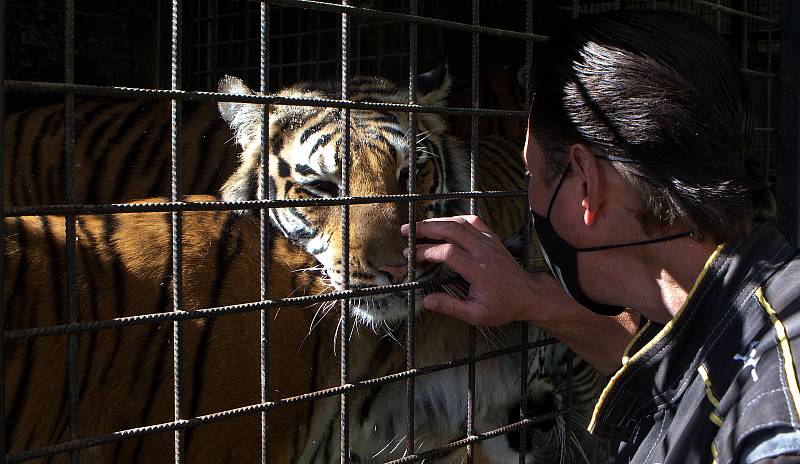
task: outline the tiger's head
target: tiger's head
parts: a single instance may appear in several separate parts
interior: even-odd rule
[[[337,108],[285,105],[269,105],[268,183],[265,190],[271,199],[315,199],[341,196],[343,191],[342,164],[345,141],[344,111]],[[378,110],[351,110],[350,115],[349,146],[350,155],[349,194],[354,197],[407,193],[410,134],[408,113]],[[370,204],[354,204],[349,207],[349,284],[352,289],[408,282],[407,261],[402,253],[408,242],[399,232],[400,226],[409,221],[408,203],[385,202]],[[270,209],[270,219],[275,228],[292,241],[302,246],[317,259],[334,290],[343,290],[345,281],[342,206],[302,206]],[[464,190],[467,169],[462,151],[447,131],[446,121],[442,115],[418,113],[417,122],[418,137],[416,147],[417,182],[416,193],[423,194]],[[219,104],[220,113],[233,129],[236,142],[241,146],[240,165],[220,191],[225,201],[259,200],[259,180],[263,105],[224,102]],[[359,322],[372,325],[399,320],[407,316],[406,296],[402,293],[351,299],[351,307]],[[350,100],[360,102],[408,103],[408,93],[389,81],[372,77],[357,77],[349,83]],[[419,87],[428,89],[418,94],[417,102],[424,106],[443,106],[451,83],[444,67],[422,76]],[[279,96],[321,99],[339,99],[341,91],[336,84],[302,83],[278,92]],[[420,201],[415,204],[415,219],[461,213],[464,205],[455,201]],[[239,78],[225,77],[219,82],[220,93],[254,94]],[[416,270],[416,280],[429,280],[438,273],[440,266],[421,263]]]

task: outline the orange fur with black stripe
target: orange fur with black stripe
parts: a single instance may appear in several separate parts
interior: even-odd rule
[[[171,310],[171,253],[169,213],[137,213],[100,216],[77,216],[77,304],[79,321],[102,320]],[[173,420],[172,323],[160,323],[78,334],[79,438]],[[259,403],[259,311],[181,322],[183,332],[184,418]],[[186,310],[259,301],[259,235],[256,221],[225,212],[183,213],[182,309]],[[68,441],[66,389],[67,335],[58,335],[7,342],[6,348],[6,424],[8,451],[14,453]],[[61,216],[6,218],[5,295],[7,329],[12,330],[66,323],[66,279],[64,220]],[[338,384],[338,362],[330,349],[337,317],[324,318],[308,337],[315,308],[289,307],[269,310],[270,400],[293,396]],[[256,462],[259,456],[259,414],[202,426],[187,432],[188,462]],[[270,297],[321,293],[326,288],[312,276],[292,271],[310,266],[310,259],[279,236],[271,242]],[[80,450],[83,462],[171,462],[172,433],[163,433]],[[305,443],[312,403],[301,403],[270,412],[272,462],[291,462]]]
[[[170,194],[171,164],[170,102],[166,101],[121,100],[97,98],[78,100],[75,106],[75,202],[92,204],[127,201]],[[64,105],[57,104],[7,115],[4,124],[4,165],[5,189],[3,193],[6,206],[65,204],[64,125]],[[213,103],[182,102],[181,129],[182,193],[215,194],[235,168],[237,152],[231,141],[232,133],[219,116]]]
[[[164,322],[77,334],[78,437],[89,437],[173,421],[172,323]],[[172,311],[170,213],[130,213],[99,216],[76,216],[76,278],[78,322],[84,322]],[[183,416],[189,418],[260,403],[259,357],[260,323],[258,311],[181,321],[183,344]],[[187,212],[182,214],[182,309],[186,311],[258,301],[260,296],[259,267],[259,226],[253,218],[228,212]],[[6,443],[11,454],[69,442],[67,387],[67,335],[53,335],[6,342]],[[65,324],[67,302],[64,217],[44,216],[5,219],[5,298],[7,331]],[[339,385],[338,318],[337,308],[314,306],[269,309],[269,400],[279,400]],[[274,409],[269,415],[271,463],[338,463],[338,395],[314,401],[301,401]],[[403,438],[384,429],[403,429],[405,382],[399,380],[350,392],[352,455],[387,460],[403,456]],[[186,431],[186,455],[190,463],[255,462],[260,458],[260,419],[257,413],[195,427]],[[350,337],[350,377],[351,383],[405,370],[404,328],[381,336],[367,330]],[[272,230],[269,298],[318,294],[329,288],[314,275],[301,271],[314,265],[312,258]],[[428,395],[423,385],[466,387],[466,367],[430,373],[418,379],[417,430],[425,448],[446,444],[429,440],[431,430],[446,430],[449,441],[463,437],[462,423],[439,411],[444,396]],[[80,449],[78,454],[83,462],[148,463],[173,462],[173,433],[163,432]],[[417,365],[432,365],[467,355],[466,326],[429,312],[418,325]],[[477,365],[478,386],[484,389],[495,380],[496,369],[517,369],[518,361],[500,359]],[[494,428],[508,423],[507,410],[492,410],[491,403],[478,404],[477,427]],[[502,332],[477,338],[479,353],[513,338]],[[501,462],[491,456],[498,440],[477,444],[477,463]],[[540,362],[530,381],[540,393],[546,366]],[[464,453],[461,448],[443,456],[445,463]],[[68,454],[62,453],[47,462],[66,462]],[[187,201],[208,201],[211,197],[193,196]]]

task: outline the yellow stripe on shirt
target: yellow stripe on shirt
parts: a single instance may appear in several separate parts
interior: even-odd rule
[[[701,364],[697,369],[705,385],[706,396],[715,408],[719,407],[719,401],[714,393],[711,381],[709,377],[708,371],[705,364]]]
[[[800,417],[800,389],[798,386],[798,382],[787,331],[785,327],[779,318],[777,313],[766,299],[762,288],[760,286],[756,291],[756,296],[761,306],[767,314],[772,323],[776,337],[780,345],[784,368],[788,387],[792,397],[795,409],[795,413]]]
[[[694,284],[682,306],[671,320],[646,344],[629,359],[623,365],[614,375],[610,380],[602,392],[594,409],[588,428],[591,433],[594,429],[598,418],[605,401],[608,397],[616,383],[633,362],[645,353],[670,332],[685,310],[706,274],[726,244],[724,243],[719,245],[709,257]]]

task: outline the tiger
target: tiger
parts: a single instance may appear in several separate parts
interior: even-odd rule
[[[123,102],[102,99],[79,102],[76,106],[76,191],[73,201],[83,203],[114,202],[166,193],[169,188],[169,110],[166,102]],[[7,206],[63,202],[63,106],[54,106],[8,117],[5,123]],[[228,140],[235,139],[231,130],[212,105],[183,102],[181,138],[184,192],[212,193],[222,187],[240,165],[240,151]],[[404,448],[390,428],[359,426],[368,423],[384,424],[391,416],[395,432],[406,414],[399,410],[385,411],[387,405],[398,407],[396,399],[405,394],[398,384],[371,392],[367,397],[381,397],[383,401],[368,401],[352,435],[361,442],[353,444],[357,454],[387,460],[401,455]],[[450,391],[427,389],[427,399],[419,401],[416,415],[419,446],[426,448],[464,437],[465,394],[453,395]],[[568,402],[561,388],[563,348],[531,352],[529,376],[530,415],[551,411]],[[432,334],[418,344],[418,352],[431,354],[418,360],[420,366],[454,359],[459,352],[465,356],[466,327],[422,313],[418,333]],[[507,379],[506,386],[519,381],[517,372],[507,367],[515,362],[478,363],[479,374],[484,364],[503,370],[503,375],[478,376],[478,387],[485,395],[477,404],[484,410],[477,415],[476,424],[504,425],[518,417],[518,403],[508,394],[499,399],[491,392],[501,387],[498,378]],[[318,462],[337,455],[336,401],[331,399],[325,415],[314,415],[315,435],[309,440],[297,438],[297,442],[314,444],[310,448],[298,447],[289,462]],[[503,154],[519,152],[519,142],[502,137],[483,137],[480,142],[481,162],[478,178],[493,176],[493,182],[502,189],[518,189],[521,184],[504,180],[509,174],[515,180],[517,169],[484,170],[485,162]],[[504,236],[512,233],[523,213],[523,203],[499,199],[479,201],[484,217]],[[559,418],[554,425],[549,422],[529,432],[529,454],[541,456],[557,456],[555,441],[565,442],[563,419]],[[502,462],[516,457],[515,433],[481,443],[478,450],[487,449],[488,462]],[[429,374],[417,381],[424,386],[439,383],[466,392],[464,369]],[[388,359],[402,359],[374,369],[374,374],[404,371],[404,347],[395,343],[386,349]],[[484,331],[479,342],[494,346],[517,343],[514,330]],[[466,210],[463,201],[432,204],[432,216]],[[388,338],[404,340],[403,329],[387,318],[373,323],[390,325]],[[467,190],[463,177],[450,180],[452,189]],[[353,340],[366,340],[375,332],[359,330]],[[420,132],[420,138],[442,139],[446,134]],[[331,275],[325,275],[321,280],[336,288]],[[426,431],[438,423],[448,424],[442,430]],[[361,351],[367,356],[378,344],[369,345]],[[319,312],[331,311],[334,319],[337,308],[326,307]],[[457,152],[462,153],[457,140],[451,140]],[[323,344],[333,353],[336,343]],[[303,267],[318,268],[316,260],[312,263]],[[531,339],[542,335],[532,330]],[[519,387],[508,386],[508,391],[518,391]],[[374,305],[373,299],[366,299],[366,305]],[[575,385],[592,385],[588,380]],[[406,206],[397,204],[397,212]],[[442,103],[445,93],[440,89]]]
[[[343,111],[335,108],[287,105],[269,105],[269,149],[267,186],[259,183],[263,105],[221,101],[218,111],[228,123],[241,150],[239,165],[220,191],[221,197],[229,202],[261,199],[260,192],[266,191],[272,199],[306,199],[338,197],[343,193],[342,166],[344,136]],[[351,156],[349,196],[405,194],[409,165],[408,149],[416,150],[417,190],[418,194],[441,194],[468,190],[468,156],[460,141],[449,134],[445,117],[434,113],[417,113],[418,135],[416,147],[409,147],[409,126],[407,114],[399,111],[354,109],[349,112],[349,140]],[[409,220],[408,203],[353,204],[349,208],[349,275],[345,276],[341,207],[311,206],[269,209],[271,223],[280,233],[315,257],[334,289],[361,288],[408,283],[407,264],[403,251],[408,241],[399,234],[400,225]],[[526,186],[521,156],[521,140],[483,138],[476,177],[478,190],[522,191]],[[403,293],[354,298],[350,306],[358,324],[374,329],[395,327],[408,316],[406,297]],[[354,78],[348,82],[349,99],[355,102],[407,103],[407,93],[388,80],[369,76]],[[481,199],[477,203],[487,225],[501,237],[521,228],[525,201],[522,197],[500,204]],[[480,399],[496,411],[518,407],[513,399],[496,397],[519,373],[514,369],[505,370],[508,360],[496,359],[486,365],[494,372],[488,385],[479,387]],[[586,417],[603,378],[583,360],[576,360],[576,402],[586,402],[586,407],[576,415]],[[277,96],[310,99],[336,99],[341,95],[337,84],[306,81],[279,92]],[[416,201],[414,216],[417,220],[466,213],[468,208],[464,200]],[[419,106],[444,107],[451,83],[445,68],[439,76],[431,75],[426,90],[416,95]],[[462,323],[421,312],[421,294],[416,298],[417,330],[433,334],[450,334],[464,330]],[[441,384],[465,379],[466,367],[444,380],[417,383],[418,395],[436,397]],[[218,92],[241,95],[256,94],[239,79],[228,75],[220,81]],[[438,277],[444,269],[439,265],[418,262],[415,280],[425,282]],[[421,337],[417,350],[445,350],[451,354],[464,351],[432,338]],[[496,442],[492,454],[501,463],[515,458],[511,443]],[[547,352],[547,357],[533,361],[554,365],[563,359],[564,349]],[[537,437],[558,436],[565,426],[559,422]],[[462,414],[464,403],[443,408],[444,414]],[[590,438],[584,433],[575,441],[592,448]],[[533,338],[544,336],[541,330],[531,327]],[[390,411],[397,404],[387,401],[382,407]],[[332,417],[327,429],[333,430],[336,425]],[[553,400],[548,405],[551,410],[558,401]],[[388,414],[398,418],[396,409]]]
[[[171,311],[172,274],[169,212],[75,216],[77,321],[100,321]],[[77,337],[77,437],[89,437],[173,421],[172,323],[160,323],[78,333]],[[191,418],[260,403],[259,351],[260,330],[259,311],[251,311],[182,321],[183,418]],[[251,216],[221,211],[182,213],[182,311],[260,301],[259,253],[260,224]],[[67,338],[66,334],[6,341],[6,442],[11,455],[71,441],[67,410]],[[66,242],[64,216],[32,216],[4,218],[6,329],[12,332],[67,323]],[[337,305],[324,304],[269,309],[269,401],[276,401],[339,386],[339,354],[331,347],[341,335]],[[332,417],[338,425],[339,399],[335,396],[310,401],[294,400],[268,412],[270,463],[339,463],[339,430],[327,427]],[[403,412],[405,381],[396,381],[349,392],[351,462],[383,462],[404,456],[403,422],[396,412]],[[419,451],[426,442],[437,446],[436,434],[452,439],[463,433],[464,396],[454,393],[467,388],[464,370],[445,370],[418,377],[415,410]],[[188,462],[256,462],[260,457],[260,416],[256,412],[188,428],[183,443]],[[314,266],[315,259],[274,231],[270,231],[269,299],[321,294],[332,289],[318,274],[304,271]],[[406,335],[401,329],[387,336],[366,330],[351,338],[350,382],[356,382],[405,370],[405,351],[397,341]],[[477,365],[476,430],[507,424],[510,404],[495,398],[511,396],[501,390],[519,391],[518,361],[484,362]],[[83,462],[148,463],[173,462],[173,437],[170,431],[115,440],[76,451]],[[426,313],[419,324],[417,360],[420,367],[445,362],[457,355],[466,356],[466,327]],[[539,413],[549,412],[558,379],[546,377],[559,368],[543,364],[562,355],[563,347],[552,345],[536,351],[537,371],[529,373],[533,394],[529,400]],[[502,450],[513,434],[477,443],[475,463],[509,462]],[[557,451],[549,439],[531,437],[527,462],[547,462]],[[517,342],[511,334],[500,332],[492,338],[478,337],[478,350],[486,351],[504,340]],[[456,451],[425,462],[450,462],[458,456]],[[62,451],[47,461],[66,462],[69,454]],[[190,196],[187,201],[211,201],[214,197]],[[142,202],[165,201],[159,197]]]
[[[220,190],[223,201],[243,201],[261,199],[259,191],[267,191],[270,198],[306,199],[338,197],[342,191],[341,152],[344,137],[341,111],[335,108],[283,105],[271,105],[269,119],[269,175],[267,188],[258,185],[262,105],[230,102],[219,103],[221,116],[230,124],[236,141],[242,148],[239,165]],[[349,186],[351,196],[405,194],[408,174],[408,116],[402,112],[352,110],[350,137],[352,157]],[[401,283],[405,278],[406,261],[402,252],[408,242],[398,234],[400,225],[408,221],[407,203],[381,203],[350,206],[350,284],[353,288]],[[438,194],[469,191],[469,158],[460,142],[448,133],[445,118],[435,113],[418,113],[417,167],[417,194]],[[337,208],[318,207],[271,208],[270,221],[284,236],[303,247],[319,261],[335,286],[341,288],[343,283],[341,215]],[[525,185],[521,155],[521,141],[497,140],[504,145],[492,150],[481,144],[487,156],[477,167],[478,190],[524,191]],[[390,81],[372,77],[356,77],[349,84],[352,101],[404,103],[409,99]],[[522,226],[524,200],[515,198],[502,207],[485,207],[486,199],[477,202],[489,226],[501,237],[510,235]],[[375,320],[394,320],[405,317],[406,311],[397,301],[405,300],[404,295],[392,295],[379,299],[372,299],[369,311],[357,300],[352,308],[362,323],[369,324]],[[420,219],[467,213],[467,204],[464,200],[416,201],[414,218]],[[301,98],[336,99],[339,94],[334,84],[307,81],[279,92],[278,96]],[[417,97],[420,106],[443,107],[450,85],[449,75],[444,70],[430,91]],[[220,80],[219,93],[254,95],[241,80],[228,76]],[[428,280],[438,271],[438,266],[420,266],[417,279]]]

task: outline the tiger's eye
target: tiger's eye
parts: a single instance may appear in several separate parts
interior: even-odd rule
[[[338,185],[332,182],[328,181],[316,180],[304,185],[318,192],[327,196],[334,197],[339,196],[340,190]]]

